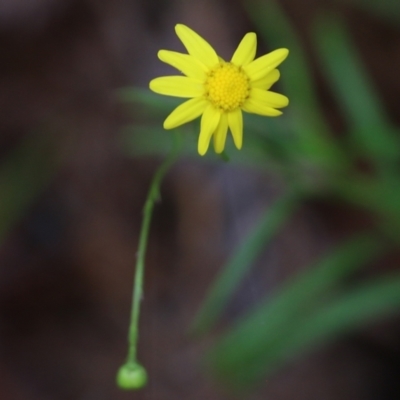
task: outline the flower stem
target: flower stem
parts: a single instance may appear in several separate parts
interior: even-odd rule
[[[143,211],[143,219],[140,233],[134,281],[134,286],[132,298],[131,318],[128,339],[128,349],[127,362],[119,369],[129,368],[134,369],[138,366],[143,369],[137,361],[137,347],[139,332],[140,303],[143,297],[143,286],[145,262],[145,257],[149,234],[150,225],[155,202],[160,199],[160,185],[164,176],[178,157],[181,139],[178,133],[174,133],[174,143],[170,153],[157,170],[152,180]],[[131,389],[137,388],[135,387],[128,387]],[[121,386],[119,381],[119,386]]]

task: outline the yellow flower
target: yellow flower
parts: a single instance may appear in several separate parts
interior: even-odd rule
[[[247,33],[241,41],[230,62],[225,61],[219,57],[211,45],[195,32],[185,25],[177,24],[175,28],[176,33],[188,52],[188,55],[163,49],[158,52],[159,59],[179,70],[186,76],[169,76],[153,79],[150,83],[150,89],[159,94],[191,99],[186,101],[173,110],[164,122],[164,129],[172,129],[193,120],[202,114],[198,144],[198,153],[203,156],[207,151],[212,136],[215,150],[219,154],[225,147],[228,126],[232,134],[234,142],[237,148],[241,150],[243,138],[243,122],[242,111],[273,117],[283,113],[276,109],[287,106],[289,102],[287,97],[268,90],[279,79],[280,74],[276,67],[285,60],[288,54],[288,49],[279,49],[254,60],[256,52],[257,40],[255,33]]]

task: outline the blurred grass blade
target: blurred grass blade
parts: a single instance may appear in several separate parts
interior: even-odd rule
[[[314,314],[295,330],[291,338],[285,342],[275,354],[276,361],[285,361],[288,355],[294,354],[304,350],[312,345],[313,346],[329,339],[337,337],[341,333],[350,331],[359,328],[365,323],[372,319],[381,318],[400,309],[400,274],[391,276],[379,277],[367,283],[360,285],[332,302],[326,306],[321,308],[318,313]]]
[[[316,313],[300,323],[285,337],[278,338],[273,342],[267,340],[268,351],[262,355],[260,354],[249,363],[245,373],[248,383],[252,383],[263,378],[285,362],[310,348],[336,338],[342,334],[359,328],[371,321],[399,311],[400,307],[400,275],[380,278],[371,283],[366,283],[340,297],[321,309]],[[229,375],[229,378],[240,384],[236,379],[243,380],[238,370],[234,372],[238,375]]]
[[[345,3],[347,7],[351,3],[371,13],[374,17],[379,16],[386,19],[386,21],[391,23],[397,28],[399,27],[400,19],[400,2],[395,0],[338,0],[339,1]]]
[[[0,241],[1,243],[10,229],[24,214],[32,203],[51,180],[58,169],[59,164],[55,157],[53,144],[48,135],[38,134],[27,136],[6,158],[0,166]]]
[[[288,58],[279,68],[281,72],[281,78],[279,84],[283,87],[282,91],[291,101],[286,113],[292,113],[293,121],[293,128],[296,132],[301,149],[307,157],[313,158],[321,164],[339,166],[343,161],[341,153],[330,136],[330,130],[323,116],[317,95],[315,86],[305,54],[297,33],[276,1],[264,1],[254,0],[245,4],[249,14],[266,43],[271,44],[271,48],[288,48],[290,52]],[[292,141],[288,145],[293,146]]]
[[[121,146],[123,147],[123,151],[133,157],[150,156],[164,156],[168,154],[172,137],[171,138],[172,133],[164,130],[161,123],[157,126],[151,125],[130,125],[123,128],[121,135]],[[188,151],[192,148],[191,155],[195,155],[196,148],[194,141],[193,144],[188,150],[184,145],[184,150]],[[188,135],[182,135],[185,142],[187,143]]]
[[[341,246],[316,265],[316,267],[303,274],[295,281],[287,284],[284,288],[271,299],[267,300],[219,341],[211,352],[209,357],[213,368],[218,376],[236,384],[238,388],[251,385],[264,376],[266,372],[271,370],[278,366],[276,354],[284,354],[288,358],[294,355],[295,347],[291,353],[286,352],[286,348],[292,339],[293,333],[304,324],[304,320],[310,318],[323,304],[322,300],[326,299],[344,278],[353,273],[382,252],[384,245],[371,235],[363,234],[350,240]],[[330,330],[339,329],[339,325],[332,325]]]
[[[294,194],[289,194],[279,200],[271,207],[267,210],[254,230],[240,247],[238,251],[233,257],[213,283],[209,292],[196,318],[192,327],[192,331],[197,334],[206,332],[211,329],[237,287],[263,249],[267,246],[269,241],[276,235],[279,230],[293,214],[300,200],[298,196]]]
[[[282,154],[281,147],[281,143],[284,139],[277,134],[265,140],[260,134],[255,133],[253,128],[249,126],[246,139],[246,145],[239,153],[234,145],[232,140],[228,139],[225,148],[226,153],[231,155],[230,160],[236,164],[260,169],[282,173],[283,166],[288,167],[287,154]],[[158,124],[128,125],[122,131],[120,144],[124,153],[132,157],[161,156],[166,156],[169,147],[171,132],[162,128],[162,122]],[[216,160],[220,161],[220,156],[213,152],[209,152],[199,160],[197,149],[198,131],[198,125],[195,123],[179,128],[183,134],[183,143],[181,155],[196,158],[196,161],[211,162]],[[284,166],[282,160],[285,155],[286,164]]]
[[[375,216],[375,220],[382,231],[396,242],[399,243],[400,237],[400,193],[399,180],[397,176],[386,176],[385,179],[373,179],[369,177],[348,174],[349,175],[333,181],[333,186],[336,194],[345,201],[372,212]]]
[[[387,120],[384,108],[363,67],[362,62],[358,59],[356,50],[352,44],[342,23],[336,18],[332,16],[325,16],[319,20],[315,27],[313,36],[323,63],[323,70],[330,82],[339,104],[350,125],[350,132],[355,145],[362,147],[367,154],[375,159],[386,161],[390,159],[397,159],[400,151],[400,142],[391,129],[388,129],[389,124]]]
[[[183,102],[183,99],[176,98],[165,96],[161,96],[147,89],[132,87],[128,87],[117,90],[117,94],[119,100],[125,103],[135,103],[138,105],[143,105],[146,111],[161,117],[167,117],[168,113],[170,112],[177,106]]]

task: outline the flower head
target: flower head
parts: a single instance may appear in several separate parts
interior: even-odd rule
[[[155,78],[150,83],[150,89],[157,93],[165,95],[186,98],[190,98],[174,109],[164,122],[164,129],[172,129],[193,120],[201,115],[200,133],[198,143],[198,151],[201,156],[207,152],[212,136],[215,151],[220,154],[225,146],[228,127],[232,134],[235,146],[240,150],[243,140],[243,122],[242,111],[273,117],[283,113],[276,109],[288,106],[288,97],[268,90],[279,79],[280,74],[276,67],[285,60],[288,54],[288,49],[279,49],[261,57],[255,59],[257,40],[255,33],[247,33],[242,40],[233,55],[232,59],[228,62],[219,57],[211,45],[195,32],[185,25],[177,24],[175,28],[176,33],[187,50],[188,54],[165,50],[159,50],[158,55],[159,59],[182,72],[185,76],[170,76]]]

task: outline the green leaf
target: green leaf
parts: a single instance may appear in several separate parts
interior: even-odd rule
[[[172,132],[163,129],[161,123],[159,126],[149,125],[131,125],[127,126],[122,130],[121,139],[121,144],[123,151],[133,157],[152,156],[165,156],[169,151],[172,139]],[[194,140],[193,139],[192,148],[192,155],[194,155],[196,149]],[[186,134],[183,139],[189,139]]]
[[[305,157],[312,159],[325,167],[334,168],[340,167],[344,161],[343,156],[333,140],[327,123],[323,117],[310,67],[298,35],[277,2],[272,0],[266,1],[253,0],[245,4],[250,16],[257,27],[263,39],[274,48],[289,48],[289,55],[279,68],[281,72],[281,78],[278,84],[282,87],[282,91],[290,100],[290,105],[283,111],[292,117],[293,130],[297,133],[297,138],[299,146]],[[287,142],[288,147],[294,144]]]
[[[301,275],[295,280],[287,285],[279,292],[259,306],[255,311],[241,321],[224,337],[217,343],[210,353],[209,360],[217,376],[234,384],[238,388],[244,388],[255,383],[269,372],[280,365],[284,354],[284,360],[294,356],[301,348],[294,345],[287,351],[288,346],[293,342],[293,333],[302,328],[306,320],[309,328],[306,332],[311,340],[314,334],[312,327],[312,317],[320,315],[325,310],[323,301],[328,298],[345,278],[359,269],[382,252],[384,245],[377,241],[375,237],[363,234],[350,240],[341,246],[316,265],[316,267]],[[339,330],[341,326],[339,322],[323,332]],[[302,340],[307,339],[307,335],[303,333]]]
[[[400,306],[400,274],[376,278],[368,283],[360,284],[354,289],[344,294],[319,310],[319,312],[311,316],[293,332],[292,336],[285,344],[285,348],[281,348],[281,352],[275,354],[276,360],[285,361],[287,357],[328,340],[336,338],[340,334],[360,328],[364,324],[373,319],[382,318],[388,314],[399,310]]]
[[[344,2],[348,6],[350,2],[370,13],[375,17],[378,16],[385,19],[388,22],[392,24],[395,28],[399,28],[400,16],[400,2],[393,0],[378,0],[380,1],[372,0],[336,0],[339,2]]]
[[[128,87],[117,90],[117,97],[123,102],[128,104],[132,103],[145,106],[145,109],[152,114],[166,117],[173,109],[183,102],[183,99],[159,95],[147,89],[132,87]]]
[[[193,333],[204,333],[212,328],[239,284],[252,265],[252,264],[269,242],[293,214],[300,200],[298,196],[293,194],[289,194],[279,200],[265,212],[263,216],[253,232],[240,247],[238,251],[215,280],[193,324],[192,329]]]
[[[400,233],[400,189],[398,184],[399,180],[398,176],[394,176],[388,175],[380,179],[354,174],[349,174],[333,181],[332,184],[336,194],[345,201],[367,210],[373,213],[378,226],[396,242],[399,243]]]
[[[278,172],[282,172],[282,165],[281,160],[283,156],[280,151],[281,145],[275,137],[267,140],[259,135],[254,133],[251,129],[245,133],[245,145],[242,150],[238,151],[234,145],[232,140],[229,136],[225,148],[226,153],[229,154],[230,162],[244,166]],[[163,129],[161,123],[158,125],[151,124],[147,125],[131,125],[124,128],[121,135],[121,146],[123,151],[131,157],[158,156],[162,156],[166,154],[169,147],[172,132]],[[177,129],[182,130],[184,143],[182,154],[184,156],[192,157],[205,162],[220,160],[220,156],[216,154],[211,147],[205,156],[200,157],[197,151],[198,128],[196,123],[192,123]]]
[[[355,146],[360,147],[367,155],[378,161],[385,162],[398,159],[400,150],[400,141],[391,129],[383,106],[361,62],[358,58],[356,50],[351,42],[344,26],[338,19],[332,16],[325,16],[319,20],[315,27],[313,36],[323,64],[322,70],[330,81],[332,89],[342,110],[350,125],[351,140]]]

